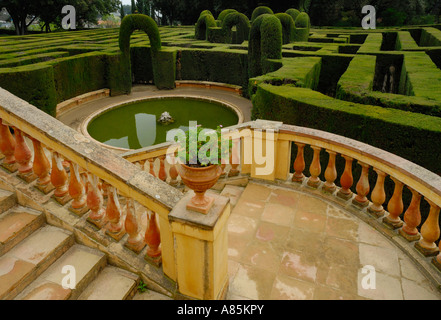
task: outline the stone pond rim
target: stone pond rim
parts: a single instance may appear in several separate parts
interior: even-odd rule
[[[99,141],[90,134],[88,128],[91,123],[102,115],[111,111],[117,109],[132,105],[150,101],[181,99],[190,99],[219,105],[234,112],[238,119],[236,124],[240,124],[244,122],[244,115],[241,109],[233,103],[225,101],[221,99],[203,96],[180,94],[169,95],[146,97],[138,98],[129,100],[122,103],[112,104],[94,112],[87,117],[82,123],[80,127],[81,133],[88,138],[109,149],[119,152],[127,152],[137,149],[122,148],[109,145]],[[180,119],[174,119],[178,122]],[[154,143],[150,146],[156,145]]]

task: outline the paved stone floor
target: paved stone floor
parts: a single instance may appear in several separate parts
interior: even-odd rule
[[[292,300],[305,300],[368,299],[383,300],[422,299],[426,300],[441,299],[441,295],[414,265],[407,256],[387,238],[360,219],[341,209],[335,204],[308,194],[280,187],[250,183],[246,188],[228,186],[223,190],[223,195],[230,195],[235,206],[230,217],[228,228],[229,236],[229,265],[230,285],[227,299]],[[369,274],[362,271],[365,266],[374,266],[376,289],[363,289],[362,281]]]

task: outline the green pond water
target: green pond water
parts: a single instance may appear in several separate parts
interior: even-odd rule
[[[165,142],[168,131],[177,129],[188,130],[190,121],[197,121],[197,124],[205,128],[215,129],[221,125],[225,127],[238,124],[238,116],[234,111],[220,104],[213,102],[188,98],[162,98],[160,99],[152,99],[132,104],[122,106],[111,110],[100,115],[89,123],[87,130],[94,139],[110,146],[129,149],[137,149],[154,145]],[[159,124],[157,121],[164,112],[169,112],[176,122],[166,126]]]

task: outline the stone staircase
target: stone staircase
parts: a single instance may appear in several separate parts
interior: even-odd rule
[[[15,193],[0,189],[0,299],[5,300],[120,300],[136,299],[147,300],[169,298],[158,294],[150,292],[144,294],[137,291],[140,280],[138,275],[109,264],[106,255],[100,251],[76,243],[73,233],[64,229],[47,224],[44,213],[19,205]]]

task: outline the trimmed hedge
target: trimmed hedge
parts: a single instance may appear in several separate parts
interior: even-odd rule
[[[275,85],[284,85],[298,87],[309,88],[313,90],[317,90],[319,82],[322,65],[322,57],[297,57],[295,58],[283,58],[281,61],[277,60],[273,60],[276,71],[268,73],[259,77],[251,78],[249,81],[249,94],[251,98],[256,92],[259,84],[264,83]]]
[[[294,23],[297,17],[301,12],[298,10],[293,8],[286,10],[286,13],[290,15],[294,21]]]
[[[201,15],[196,24],[195,31],[195,39],[200,40],[207,40],[208,38],[208,32],[209,28],[217,27],[216,21],[215,20],[213,16],[209,14],[204,14],[206,15]]]
[[[218,16],[217,20],[222,22],[220,23],[222,23],[227,16],[231,13],[239,12],[237,10],[233,9],[226,9],[222,11]]]
[[[372,145],[400,156],[420,165],[436,173],[441,175],[441,165],[438,152],[427,152],[435,146],[441,144],[441,118],[415,113],[369,105],[365,105],[338,100],[309,89],[286,86],[273,86],[269,84],[260,84],[253,98],[253,119],[265,119],[279,121],[289,124],[313,128],[345,136]]]
[[[441,30],[431,27],[427,28],[423,28],[421,34],[420,42],[420,46],[424,47],[437,46],[441,46]]]
[[[241,13],[237,12],[232,12],[227,15],[223,21],[222,32],[225,38],[224,39],[226,43],[240,44],[244,42],[244,41],[248,41],[251,25],[248,17]],[[231,29],[236,25],[236,36],[233,42],[232,31]]]
[[[248,51],[249,69],[249,74],[250,78],[261,75],[270,71],[270,63],[267,62],[267,59],[282,59],[282,26],[280,21],[276,16],[268,14],[264,14],[257,17],[252,24],[250,32]]]
[[[183,49],[181,52],[181,76],[182,80],[192,80],[216,82],[224,83],[242,86],[245,94],[247,92],[248,80],[248,62],[246,52],[236,50],[220,51],[197,49]]]
[[[297,17],[295,21],[295,30],[294,41],[303,42],[307,42],[309,38],[310,32],[310,28],[311,24],[310,23],[310,19],[308,14],[304,12],[301,12]]]
[[[374,87],[374,79],[379,57],[368,55],[358,55],[353,58],[347,70],[338,82],[336,98],[343,100],[360,103],[380,106],[441,117],[441,98],[438,93],[439,91],[432,87],[432,98],[428,98],[423,96],[414,96],[413,90],[414,86],[421,87],[431,86],[431,83],[420,83],[414,73],[409,73],[405,65],[417,64],[410,69],[419,72],[424,69],[423,73],[431,70],[426,66],[422,67],[417,67],[419,61],[406,55],[400,78],[398,78],[399,74],[397,74],[397,81],[400,81],[400,94],[392,94],[373,91]],[[430,81],[436,84],[436,80]],[[428,72],[426,76],[431,75]],[[413,84],[412,78],[415,79]]]
[[[120,71],[127,74],[122,78],[132,82],[130,45],[130,38],[135,30],[139,30],[143,31],[148,35],[150,42],[154,81],[155,85],[160,89],[171,89],[175,87],[176,63],[176,55],[177,51],[173,49],[162,49],[161,37],[156,22],[148,16],[139,14],[133,14],[125,17],[121,23],[119,39],[120,47],[122,53],[121,65],[128,68]],[[211,15],[205,13],[201,18],[212,17]],[[128,88],[128,81],[127,84],[121,86],[124,88]]]
[[[251,23],[253,23],[256,19],[258,17],[261,15],[266,14],[274,14],[274,12],[269,7],[265,6],[261,6],[257,7],[253,10],[251,19]]]
[[[51,65],[43,64],[38,65],[32,65],[20,68],[21,69],[11,69],[5,68],[0,70],[0,87],[8,91],[33,105],[54,117],[56,115],[57,97],[57,93],[54,80],[54,70]]]
[[[278,13],[274,15],[280,20],[282,26],[283,44],[288,44],[294,40],[296,27],[295,26],[295,22],[291,16],[289,14],[285,13]]]

